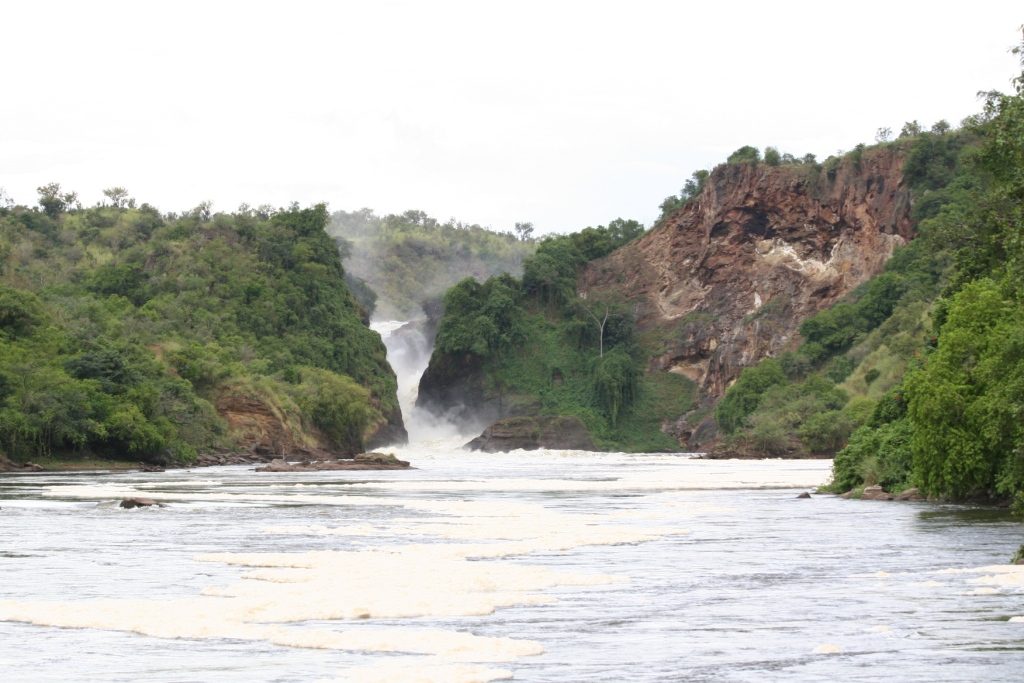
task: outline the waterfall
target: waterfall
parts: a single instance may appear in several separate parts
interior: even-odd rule
[[[416,406],[419,382],[429,362],[432,351],[432,345],[423,332],[419,321],[374,320],[370,328],[379,333],[387,349],[387,360],[396,374],[398,385],[398,398],[411,446],[428,446],[432,445],[459,446],[477,434],[463,432],[458,425],[442,416],[438,416]]]

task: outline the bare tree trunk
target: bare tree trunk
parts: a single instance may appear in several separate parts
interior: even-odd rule
[[[603,337],[605,328],[609,315],[609,307],[606,305],[603,319],[598,319],[597,317],[589,308],[584,305],[583,307],[587,312],[595,321],[599,328],[599,358],[603,358]]]

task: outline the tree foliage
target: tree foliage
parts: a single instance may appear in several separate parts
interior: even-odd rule
[[[424,304],[442,298],[445,291],[467,275],[481,281],[503,273],[520,274],[525,258],[534,252],[536,244],[532,222],[515,223],[514,232],[496,232],[474,224],[466,224],[452,220],[442,223],[421,211],[408,211],[401,214],[378,216],[368,209],[352,212],[339,211],[332,214],[328,230],[338,241],[351,287],[359,300],[371,313],[377,306],[379,315],[405,319],[422,314]]]
[[[692,393],[684,380],[655,381],[642,371],[644,356],[634,337],[635,323],[626,305],[596,296],[583,299],[576,291],[580,269],[589,261],[603,257],[643,233],[643,225],[633,220],[615,219],[606,225],[589,227],[572,234],[546,237],[539,242],[535,253],[525,260],[521,280],[508,275],[492,277],[481,283],[469,277],[458,283],[445,294],[445,313],[440,322],[431,367],[480,367],[484,384],[507,404],[525,405],[545,413],[577,416],[585,422],[598,443],[611,447],[639,450],[673,449],[677,445],[659,429],[661,420],[689,405]]]
[[[362,313],[347,289],[336,245],[324,231],[328,216],[324,206],[262,212],[212,213],[209,206],[178,216],[164,216],[146,204],[136,208],[122,188],[110,188],[107,205],[78,209],[72,194],[53,184],[40,188],[41,209],[13,206],[0,209],[0,449],[19,460],[51,454],[89,453],[162,462],[190,460],[199,451],[232,446],[225,424],[212,407],[226,388],[244,379],[295,387],[298,376],[312,377],[324,387],[299,394],[308,425],[334,437],[340,447],[351,448],[368,424],[396,414],[395,380],[379,338],[360,321]],[[334,408],[327,405],[333,398],[346,398]]]
[[[934,334],[918,352],[917,362],[898,385],[880,399],[870,422],[853,433],[849,443],[836,457],[833,486],[838,491],[876,482],[889,489],[915,484],[931,496],[956,499],[979,498],[1013,500],[1018,511],[1024,513],[1024,295],[1024,239],[1024,76],[1014,80],[1015,94],[986,93],[984,112],[965,121],[965,129],[954,133],[942,121],[926,133],[917,126],[904,127],[916,139],[905,170],[922,195],[914,214],[921,220],[921,244],[947,256],[951,265],[941,297],[933,303]]]

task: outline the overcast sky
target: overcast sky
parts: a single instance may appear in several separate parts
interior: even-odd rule
[[[1008,49],[1019,41],[1024,8],[1019,1],[927,2],[581,2],[222,2],[5,2],[1,10],[0,188],[20,203],[35,203],[37,186],[55,180],[90,204],[116,184],[165,211],[181,211],[209,199],[217,210],[231,210],[240,205],[328,202],[332,209],[372,208],[381,213],[415,209],[508,230],[515,221],[533,221],[539,232],[574,230],[622,216],[651,223],[664,196],[676,193],[693,170],[711,167],[743,144],[825,156],[873,140],[875,129],[918,118],[926,126],[943,117],[953,123],[978,110],[977,90],[1007,89],[1020,68]]]

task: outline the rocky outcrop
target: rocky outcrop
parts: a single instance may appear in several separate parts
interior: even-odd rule
[[[862,500],[878,500],[891,501],[896,499],[896,495],[885,491],[880,485],[866,486],[860,496]]]
[[[35,472],[44,471],[43,467],[35,463],[30,462],[22,463],[15,462],[8,459],[5,454],[0,453],[0,472]]]
[[[396,408],[392,413],[386,416],[386,420],[374,426],[371,431],[366,437],[364,447],[372,449],[387,446],[405,445],[408,441],[408,433],[404,425],[400,408]]]
[[[916,487],[912,487],[901,492],[896,496],[896,500],[901,501],[923,501],[927,499]]]
[[[410,469],[410,463],[399,459],[389,453],[370,452],[361,454],[351,459],[290,462],[282,458],[273,460],[267,466],[255,468],[255,472],[267,472],[271,473],[288,472],[301,472],[347,470],[383,470]]]
[[[893,249],[913,237],[909,191],[902,183],[903,154],[895,145],[864,151],[859,160],[848,156],[830,171],[816,166],[723,165],[713,171],[702,194],[646,234],[586,268],[577,286],[582,297],[630,301],[641,332],[656,332],[661,344],[651,361],[651,370],[678,373],[698,383],[703,407],[716,402],[743,368],[794,345],[802,320],[833,303],[882,270]],[[686,418],[665,427],[685,443],[703,428],[697,441],[710,439],[714,432]]]
[[[234,458],[204,464],[239,464],[245,462],[266,461],[269,456],[296,455],[321,459],[352,456],[352,451],[340,451],[321,433],[304,422],[297,414],[267,397],[229,385],[216,399],[215,408],[228,425],[229,436],[243,452],[234,452]],[[366,436],[364,447],[373,448],[387,444],[406,443],[407,437],[400,410],[396,409],[394,414],[376,424]],[[252,459],[244,461],[246,453]],[[215,457],[224,459],[223,454]]]
[[[310,440],[297,426],[293,426],[282,410],[263,397],[241,393],[237,391],[226,391],[217,398],[215,406],[217,411],[226,422],[232,439],[242,447],[256,455],[279,455],[298,452],[311,448],[322,447],[320,443]]]
[[[419,408],[425,408],[436,414],[449,415],[459,422],[471,420],[479,424],[485,424],[511,414],[502,403],[500,392],[486,390],[487,383],[481,359],[473,354],[440,354],[435,351],[420,381],[416,404]]]
[[[925,496],[920,493],[919,489],[915,488],[908,488],[899,493],[886,492],[880,485],[865,486],[861,492],[855,489],[842,494],[840,497],[845,498],[857,498],[863,500],[888,501],[905,501],[918,502],[928,500]]]
[[[502,419],[487,427],[481,435],[466,444],[467,449],[491,452],[502,452],[514,450],[534,450],[542,448],[565,450],[597,450],[588,429],[579,418],[568,416],[554,416],[552,417],[514,417]]]

